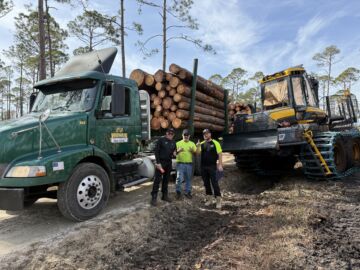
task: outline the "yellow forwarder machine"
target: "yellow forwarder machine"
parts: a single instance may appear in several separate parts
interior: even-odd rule
[[[233,133],[225,135],[223,139],[223,151],[231,152],[235,155],[237,166],[241,169],[261,175],[278,174],[287,169],[292,169],[298,160],[302,162],[304,174],[309,178],[322,179],[326,178],[339,179],[351,174],[360,167],[360,132],[353,126],[357,121],[353,103],[349,91],[345,91],[343,98],[339,100],[336,111],[341,113],[337,115],[332,114],[329,97],[325,98],[327,112],[319,108],[318,87],[318,81],[307,74],[302,66],[298,66],[264,77],[260,82],[262,111],[250,115],[242,114],[236,115],[234,122]]]

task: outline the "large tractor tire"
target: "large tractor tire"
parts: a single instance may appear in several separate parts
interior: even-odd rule
[[[356,137],[358,138],[353,138],[349,141],[349,145],[347,153],[348,153],[348,157],[349,167],[360,167],[360,138]]]
[[[107,173],[101,166],[91,163],[81,163],[76,167],[68,180],[60,184],[57,195],[58,199],[58,207],[61,213],[67,218],[74,221],[83,221],[92,218],[100,213],[106,205],[108,201],[110,192],[110,181]]]
[[[348,160],[347,157],[346,148],[344,143],[342,139],[341,138],[337,138],[334,145],[334,151],[333,149],[334,158],[334,162],[338,173],[341,173],[347,170],[349,166]]]

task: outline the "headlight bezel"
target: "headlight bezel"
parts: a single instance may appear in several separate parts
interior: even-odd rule
[[[13,166],[7,173],[5,177],[8,178],[33,178],[42,177],[46,176],[46,167],[42,165],[41,166],[35,165],[29,166],[31,165],[21,165],[17,166]]]

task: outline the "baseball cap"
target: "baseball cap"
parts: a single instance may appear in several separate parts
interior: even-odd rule
[[[202,133],[204,134],[209,133],[211,133],[209,129],[204,129]]]
[[[175,131],[173,128],[168,128],[166,132],[167,133],[173,133],[174,135]]]
[[[182,135],[189,136],[187,135],[191,135],[190,134],[188,129],[184,129],[182,133]]]

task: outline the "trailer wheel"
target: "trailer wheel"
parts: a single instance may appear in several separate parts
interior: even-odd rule
[[[347,146],[348,146],[347,150],[348,156],[349,165],[348,168],[355,167],[359,167],[360,165],[360,138],[353,138],[347,142]]]
[[[83,221],[91,218],[99,214],[106,205],[110,194],[110,180],[105,170],[101,166],[91,163],[81,163],[76,167],[68,180],[60,184],[57,195],[58,199],[58,207],[61,213],[67,218],[74,221]]]

